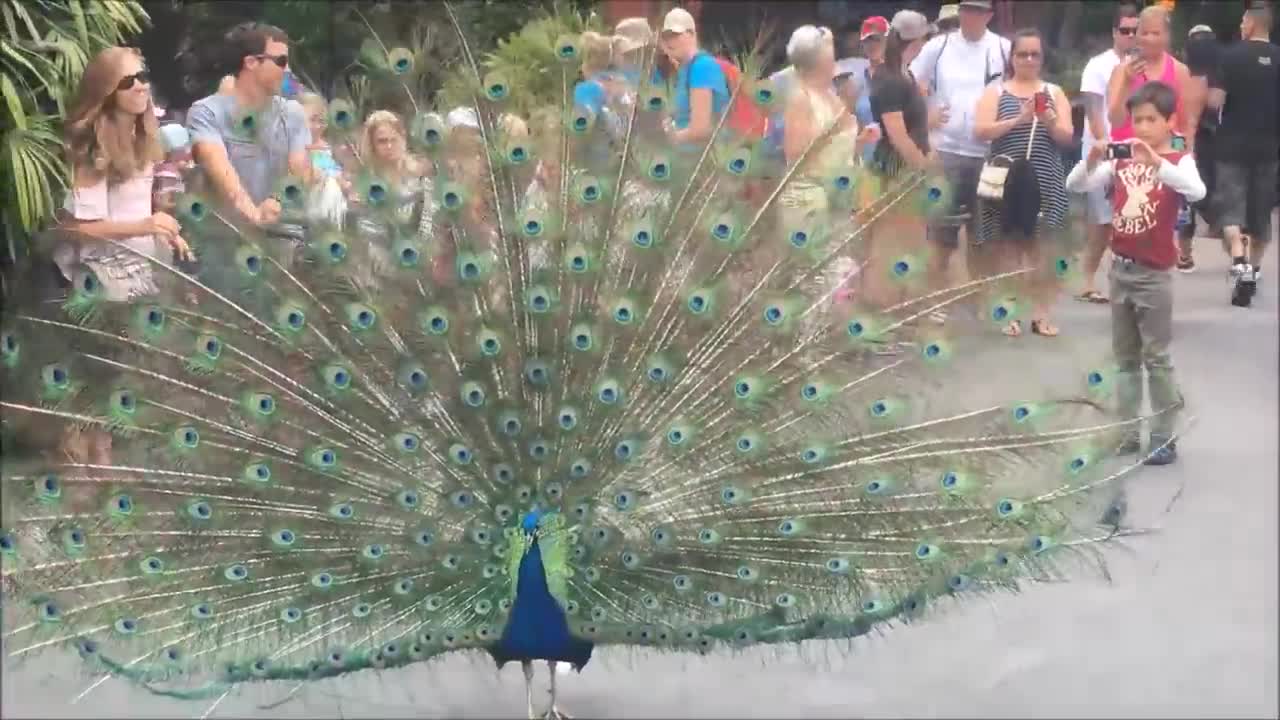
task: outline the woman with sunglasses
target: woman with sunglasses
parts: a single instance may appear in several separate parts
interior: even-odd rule
[[[980,202],[980,233],[983,243],[993,249],[996,267],[1006,272],[1028,267],[1034,270],[1018,279],[1025,289],[1021,294],[1033,299],[1031,332],[1048,337],[1057,336],[1059,330],[1050,322],[1049,313],[1055,285],[1039,270],[1048,257],[1041,246],[1065,226],[1068,203],[1061,149],[1073,143],[1073,127],[1069,102],[1060,87],[1043,81],[1044,46],[1040,33],[1033,29],[1018,31],[1012,42],[1009,64],[1003,79],[987,87],[978,103],[975,121],[975,137],[991,144],[989,158],[999,158],[1013,163],[1004,186],[1003,200]],[[1003,330],[1010,337],[1022,335],[1022,321],[1014,319]]]
[[[191,250],[180,236],[180,228],[174,217],[153,208],[154,167],[165,157],[150,89],[149,76],[138,50],[114,46],[101,51],[87,64],[65,123],[65,145],[74,178],[54,232],[53,259],[65,280],[85,290],[100,292],[107,301],[120,302],[159,293],[159,272],[148,257],[167,263],[192,260]],[[101,429],[70,430],[59,438],[58,453],[65,457],[102,464],[110,464],[111,435]]]

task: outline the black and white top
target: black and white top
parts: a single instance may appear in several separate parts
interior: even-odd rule
[[[1032,123],[1026,121],[991,143],[989,158],[1003,154],[1016,161],[1027,157],[1028,141],[1033,142],[1029,159],[1039,182],[1040,192],[1040,219],[1038,225],[1040,230],[1055,230],[1064,227],[1068,209],[1069,200],[1065,185],[1065,174],[1061,152],[1044,124],[1038,124],[1033,140],[1031,135]],[[1003,202],[985,202],[982,207],[980,233],[984,240],[998,239],[1001,235]],[[997,121],[1019,116],[1024,100],[1002,87],[998,104]],[[1044,84],[1041,89],[1049,92],[1049,107],[1056,112],[1053,85]]]

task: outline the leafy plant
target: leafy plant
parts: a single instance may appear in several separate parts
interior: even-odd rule
[[[21,244],[51,213],[57,198],[65,189],[69,175],[62,150],[61,121],[66,112],[66,101],[75,88],[91,56],[101,49],[118,44],[141,32],[149,17],[135,0],[0,0],[0,21],[4,22],[0,39],[0,118],[0,179],[4,200],[0,215],[7,239],[8,259],[17,259]]]

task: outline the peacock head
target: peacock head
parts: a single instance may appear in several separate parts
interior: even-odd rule
[[[521,520],[521,527],[526,534],[531,536],[535,535],[539,525],[539,521],[545,513],[541,509],[535,506],[528,512],[524,514]]]

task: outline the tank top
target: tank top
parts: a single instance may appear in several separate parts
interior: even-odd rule
[[[842,161],[847,162],[852,160],[852,151],[856,141],[853,130],[840,130],[831,136],[825,147],[821,148],[809,158],[799,174],[802,179],[821,184],[824,172],[840,165]],[[813,126],[821,131],[829,127],[831,123],[839,121],[840,117],[846,110],[843,102],[838,103],[838,109],[813,94],[810,89],[802,87],[811,110],[813,118]]]
[[[1180,88],[1176,79],[1177,75],[1173,56],[1166,52],[1161,73],[1158,78],[1151,78],[1145,73],[1136,76],[1132,79],[1129,90],[1131,94],[1144,85],[1154,79],[1164,83],[1174,90],[1176,102],[1175,111],[1175,118],[1181,119],[1183,112],[1183,100]],[[1118,141],[1130,139],[1134,137],[1132,118],[1127,115],[1124,124],[1113,129],[1111,135],[1112,141]]]

